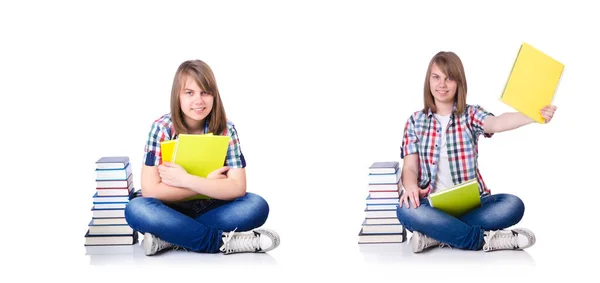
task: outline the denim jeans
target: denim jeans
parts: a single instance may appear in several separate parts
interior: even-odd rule
[[[482,248],[484,244],[484,231],[504,229],[513,225],[519,222],[523,216],[524,212],[524,204],[521,199],[513,195],[507,194],[495,194],[481,197],[481,206],[466,214],[457,218],[430,206],[429,201],[425,198],[420,199],[420,206],[417,208],[407,208],[406,204],[397,208],[397,216],[399,220],[405,227],[408,231],[418,231],[429,237],[441,242],[461,249],[478,250]]]
[[[211,199],[207,200],[195,200],[172,203],[166,203],[154,198],[140,197],[130,200],[125,210],[125,217],[128,223],[133,229],[143,233],[149,232],[161,239],[173,244],[196,252],[217,253],[222,243],[222,234],[233,230],[240,231],[247,231],[261,226],[266,222],[269,212],[269,206],[263,198],[253,193],[247,193],[246,195],[232,201],[227,201]]]

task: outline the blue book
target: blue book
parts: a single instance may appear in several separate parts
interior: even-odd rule
[[[127,156],[104,156],[106,157],[102,157],[96,161],[96,169],[124,169],[129,163],[129,157]]]

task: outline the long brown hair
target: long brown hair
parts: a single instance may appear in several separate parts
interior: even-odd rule
[[[182,63],[178,68],[174,77],[173,82],[170,102],[171,116],[176,134],[184,133],[188,133],[188,125],[186,125],[180,103],[179,95],[183,86],[183,80],[186,75],[194,79],[195,81],[202,90],[213,96],[213,105],[207,118],[209,132],[217,135],[223,133],[227,126],[227,121],[225,111],[220,96],[214,75],[210,67],[204,62],[200,60],[189,60]]]
[[[463,65],[459,57],[453,52],[440,51],[430,61],[427,71],[424,86],[424,106],[423,113],[428,113],[429,109],[436,114],[437,110],[434,98],[430,86],[430,80],[432,68],[434,64],[448,77],[452,78],[457,84],[457,88],[454,100],[456,105],[456,112],[459,116],[465,111],[466,107],[467,85],[466,78]]]

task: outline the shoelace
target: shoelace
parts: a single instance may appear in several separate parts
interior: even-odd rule
[[[187,252],[188,250],[186,248],[178,246],[175,246],[174,245],[173,250],[177,250],[182,249]]]
[[[227,234],[223,240],[224,244],[219,250],[227,254],[239,252],[254,252],[260,249],[260,237],[254,234],[254,232],[236,232],[233,230]]]
[[[440,248],[449,247],[451,249],[453,249],[452,246],[448,245],[449,244],[442,243],[440,242],[439,246]]]
[[[490,251],[502,249],[513,249],[518,247],[517,241],[517,237],[513,233],[512,231],[490,231],[485,238],[485,244],[483,248],[486,251]]]

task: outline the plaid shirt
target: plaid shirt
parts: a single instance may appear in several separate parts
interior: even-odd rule
[[[446,133],[447,148],[451,174],[453,183],[457,184],[476,177],[479,184],[480,195],[490,194],[490,190],[486,186],[479,171],[477,163],[478,151],[477,146],[479,136],[490,137],[494,134],[484,133],[483,127],[485,118],[491,114],[478,105],[467,105],[464,113],[460,116],[456,116],[455,111],[452,112]],[[418,187],[428,188],[427,194],[432,191],[436,179],[437,167],[440,156],[441,134],[442,128],[441,124],[434,116],[431,110],[426,114],[419,110],[410,116],[406,124],[404,131],[401,150],[401,158],[414,153],[418,153],[419,161]]]
[[[144,160],[144,164],[150,166],[157,166],[162,163],[162,155],[160,147],[160,142],[177,138],[174,133],[174,129],[170,114],[165,114],[154,122],[149,133],[147,142],[145,146]],[[233,123],[227,120],[227,129],[221,134],[230,136],[230,141],[226,157],[224,162],[224,166],[230,166],[230,168],[246,168],[246,161],[241,151],[240,142],[238,138],[237,131]],[[205,124],[204,133],[208,133],[208,123]]]

